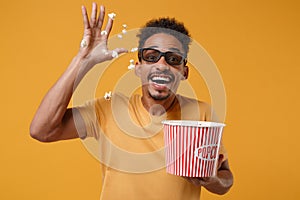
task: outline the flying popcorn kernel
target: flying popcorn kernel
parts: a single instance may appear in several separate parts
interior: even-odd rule
[[[124,28],[122,31],[123,34],[126,34],[127,32],[126,28],[125,30]]]
[[[128,67],[129,70],[131,70],[135,68],[134,59],[132,59],[128,62],[130,62],[130,65]]]
[[[117,58],[119,56],[118,53],[119,52],[113,51],[112,52],[112,56],[113,58]]]
[[[104,99],[106,100],[110,100],[112,95],[112,93],[110,90],[109,92],[105,92]]]
[[[135,65],[130,65],[129,64],[128,69],[131,70],[135,69]]]
[[[125,30],[127,27],[127,26],[128,25],[124,24],[122,25]]]
[[[109,18],[111,18],[113,21],[115,19],[116,15],[115,13],[110,13],[108,14]]]
[[[84,39],[83,38],[80,44],[80,47],[85,48],[87,45],[87,41]]]
[[[108,51],[107,50],[103,50],[101,51],[105,54],[103,55],[108,55]]]
[[[136,47],[134,48],[133,48],[129,51],[131,52],[135,52],[139,49]]]
[[[120,34],[119,34],[116,36],[120,39],[122,39],[124,37]]]

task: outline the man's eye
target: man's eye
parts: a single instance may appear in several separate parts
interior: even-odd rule
[[[172,56],[170,56],[169,59],[170,62],[180,62],[181,60],[178,56],[174,55]]]
[[[146,57],[148,61],[155,61],[157,57],[158,56],[152,55],[147,55]]]

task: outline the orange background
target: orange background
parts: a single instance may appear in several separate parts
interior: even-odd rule
[[[235,0],[220,1],[188,0],[183,1],[173,0],[132,1],[102,0],[102,4],[106,5],[108,12],[117,12],[116,28],[125,23],[131,28],[137,28],[153,17],[164,16],[174,16],[185,23],[192,35],[208,52],[216,63],[224,80],[227,96],[227,107],[226,130],[224,134],[224,141],[229,153],[231,167],[235,176],[234,186],[228,194],[219,197],[203,190],[202,199],[209,200],[221,199],[226,200],[239,200],[268,199],[277,200],[286,199],[293,200],[300,199],[299,184],[299,130],[297,126],[299,115],[299,87],[300,61],[299,57],[300,13],[300,3],[295,0],[247,0],[243,1]],[[0,5],[1,35],[0,39],[1,73],[1,136],[0,151],[1,155],[0,176],[0,199],[52,199],[99,199],[100,189],[100,178],[98,161],[88,154],[81,141],[76,140],[44,144],[31,139],[29,135],[29,125],[37,107],[43,96],[64,70],[77,51],[82,35],[82,26],[80,6],[84,3],[90,9],[91,1],[76,0],[68,1],[51,0],[47,1],[27,0],[25,1],[1,1]]]

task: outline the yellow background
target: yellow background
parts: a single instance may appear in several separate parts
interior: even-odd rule
[[[300,199],[299,182],[299,115],[299,87],[300,61],[299,57],[300,33],[300,3],[296,0],[183,0],[154,0],[148,1],[118,0],[102,0],[108,12],[114,11],[118,15],[114,27],[119,27],[126,22],[130,28],[140,27],[145,21],[158,16],[174,16],[185,23],[192,35],[208,52],[216,63],[223,78],[227,94],[227,126],[224,133],[224,142],[229,152],[230,162],[235,178],[234,186],[227,195],[219,197],[203,190],[202,199],[209,200],[221,199],[226,200],[277,200],[286,199],[293,200]],[[36,0],[16,1],[6,1],[2,0],[0,4],[0,20],[1,30],[0,34],[1,78],[0,90],[1,94],[0,199],[41,199],[46,200],[61,199],[99,199],[100,189],[100,179],[98,162],[89,154],[79,140],[67,141],[48,144],[39,143],[29,137],[29,125],[36,109],[44,94],[64,70],[77,51],[82,35],[82,26],[80,6],[85,3],[90,8],[91,1],[75,0],[64,1],[58,0],[40,1]]]

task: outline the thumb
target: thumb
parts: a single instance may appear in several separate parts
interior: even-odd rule
[[[224,156],[223,154],[220,154],[218,160],[218,165],[217,169],[219,169],[221,167]]]
[[[128,50],[124,48],[117,48],[111,51],[110,52],[110,53],[112,57],[113,58],[117,58],[119,55],[120,54],[129,52],[128,51]]]

